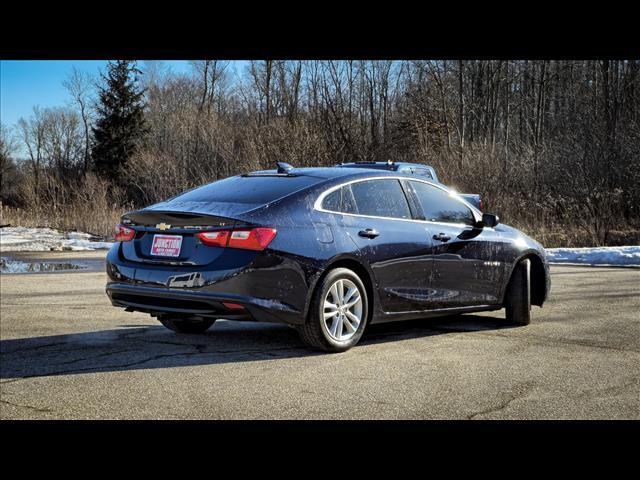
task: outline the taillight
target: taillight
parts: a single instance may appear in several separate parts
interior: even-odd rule
[[[200,239],[205,245],[222,247],[226,246],[230,231],[226,230],[220,230],[222,231],[208,232],[203,232],[196,234],[196,237]]]
[[[484,203],[482,199],[480,199],[479,202],[479,208],[481,211],[484,210]]]
[[[276,230],[272,228],[254,228],[250,230],[236,230],[232,231],[229,241],[228,246],[232,248],[236,248],[254,250],[260,251],[266,248],[276,236]]]
[[[115,241],[119,241],[123,242],[133,240],[136,231],[121,224],[117,224],[114,229],[114,235]]]
[[[275,237],[277,232],[276,229],[259,227],[258,228],[233,230],[223,230],[211,232],[201,232],[196,235],[205,245],[243,249],[260,251],[265,249]]]

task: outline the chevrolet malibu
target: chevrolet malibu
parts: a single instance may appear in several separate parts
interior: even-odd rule
[[[296,327],[303,342],[313,349],[336,352],[354,347],[369,324],[463,313],[505,309],[507,322],[524,326],[530,322],[531,305],[543,306],[551,285],[544,247],[521,232],[498,222],[497,216],[481,212],[445,186],[408,174],[352,168],[298,168],[278,163],[278,169],[254,172],[227,178],[188,191],[166,201],[124,215],[115,232],[115,242],[107,257],[107,293],[114,306],[150,314],[172,331],[195,334],[204,332],[218,319],[278,322]]]

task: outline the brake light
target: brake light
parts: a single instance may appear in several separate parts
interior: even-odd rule
[[[207,232],[202,232],[197,234],[196,237],[200,239],[205,245],[222,247],[226,246],[230,231],[226,230],[219,230],[221,231]]]
[[[480,210],[484,210],[484,203],[482,199],[480,199],[479,202],[479,208]]]
[[[124,242],[133,240],[136,231],[121,224],[117,224],[114,229],[114,235],[115,241],[119,241]]]
[[[276,229],[259,227],[258,228],[233,230],[223,230],[211,232],[201,232],[196,235],[205,245],[243,249],[260,251],[265,249],[275,237],[277,232]]]
[[[250,230],[234,230],[231,234],[228,246],[232,248],[236,248],[254,250],[260,251],[266,248],[276,236],[276,230],[272,228],[254,228]]]

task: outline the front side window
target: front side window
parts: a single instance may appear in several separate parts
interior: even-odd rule
[[[411,215],[406,198],[398,179],[378,179],[376,180],[368,180],[354,183],[350,185],[357,210],[359,214],[364,215],[384,217],[410,219]]]
[[[422,208],[425,220],[438,222],[455,223],[462,223],[468,225],[475,225],[475,218],[471,210],[458,199],[450,194],[446,191],[422,182],[411,181],[410,183],[417,197]]]

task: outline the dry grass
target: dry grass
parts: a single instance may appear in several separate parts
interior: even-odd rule
[[[132,205],[123,205],[121,192],[117,188],[110,186],[109,182],[92,174],[87,174],[75,183],[52,175],[41,178],[39,188],[35,189],[31,178],[22,186],[21,198],[25,208],[16,208],[0,205],[0,224],[27,227],[46,227],[66,231],[80,231],[106,238],[111,237],[114,227],[119,221],[122,214],[132,209]]]
[[[80,231],[107,238],[111,237],[114,227],[118,222],[125,210],[115,207],[107,209],[97,207],[93,205],[70,205],[48,212],[31,209],[21,209],[6,207],[0,208],[0,224],[5,225],[29,227],[46,227],[66,231]]]
[[[525,230],[527,234],[534,238],[548,248],[555,248],[562,247],[573,248],[599,246],[627,246],[640,245],[640,230],[636,229],[622,230],[613,230],[608,233],[606,241],[601,245],[594,245],[593,234],[577,227],[572,227],[568,228],[564,227],[559,231],[551,231],[544,229],[537,229]]]

